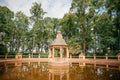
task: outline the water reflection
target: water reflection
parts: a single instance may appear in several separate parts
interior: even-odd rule
[[[64,66],[66,67],[57,66],[59,67],[48,67],[49,75],[49,80],[69,80],[69,66]]]
[[[22,64],[22,62],[15,62],[15,66],[21,66]]]
[[[66,67],[51,67],[47,65],[49,64],[45,63],[37,62],[32,63],[34,62],[28,62],[26,63],[19,63],[5,64],[7,63],[0,64],[0,80],[120,80],[120,66],[103,65],[99,65],[95,64],[90,65],[83,63],[71,64],[70,66]],[[18,64],[20,65],[15,65]]]

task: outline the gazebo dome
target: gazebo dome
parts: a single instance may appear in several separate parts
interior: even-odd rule
[[[50,46],[58,46],[56,45],[63,46],[67,46],[67,45],[64,39],[63,39],[61,31],[58,31],[56,37],[56,38],[52,43]]]

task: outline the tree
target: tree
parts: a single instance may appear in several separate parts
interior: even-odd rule
[[[114,46],[114,50],[120,50],[120,1],[118,0],[113,0],[115,1],[110,0],[106,0],[105,3],[105,5],[107,9],[108,14],[110,14],[112,22],[112,26],[116,27],[114,29],[114,34],[113,32],[114,36],[113,36],[116,40],[115,44],[112,46]]]
[[[9,9],[7,7],[0,6],[0,45],[1,45],[2,49],[0,49],[0,50],[3,50],[3,53],[5,53],[6,57],[8,53],[7,54],[8,44],[9,44],[9,40],[11,35],[12,27],[13,26],[13,21],[12,21],[14,16],[14,13]],[[5,48],[2,48],[5,47]],[[4,46],[2,47],[2,46]],[[3,49],[4,49],[4,50]]]
[[[0,44],[0,55],[5,55],[5,58],[7,58],[8,49],[7,49],[6,45]]]
[[[43,24],[43,17],[45,13],[43,9],[41,8],[41,3],[39,4],[35,2],[35,3],[33,3],[33,5],[30,10],[31,15],[33,15],[30,17],[32,22],[33,22],[33,28],[32,28],[32,31],[33,31],[33,41],[32,41],[32,54],[33,54],[33,51],[35,49],[35,45],[36,45],[35,41],[36,42],[36,38],[40,38],[40,40],[38,39],[39,41],[41,41],[41,44],[37,44],[37,45],[40,45],[42,48],[44,43],[44,33],[46,32],[44,30],[45,29]],[[35,36],[42,35],[38,37]],[[37,34],[36,32],[38,32]],[[38,30],[38,31],[37,31]],[[38,31],[39,31],[39,32]]]
[[[97,15],[95,15],[94,20],[95,18],[94,23],[95,23],[93,27],[93,34],[94,34],[96,38],[95,39],[96,48],[101,49],[104,51],[104,55],[106,52],[107,48],[110,48],[108,47],[112,48],[112,46],[115,42],[115,39],[113,37],[113,31],[114,27],[112,25],[112,21],[110,19],[109,15],[106,13],[102,13],[104,14],[99,15],[101,14]]]
[[[27,43],[26,38],[26,34],[28,31],[29,26],[28,28],[29,22],[28,17],[23,13],[21,11],[17,12],[15,16],[15,21],[14,19],[15,23],[15,27],[13,29],[14,35],[13,33],[13,38],[14,50],[17,52],[19,52],[21,48],[22,51],[20,52],[24,52],[26,47],[25,48],[26,44],[26,41]]]
[[[86,48],[86,26],[87,28],[86,23],[86,18],[87,20],[86,15],[86,9],[88,8],[89,2],[91,0],[73,0],[71,6],[70,10],[71,12],[76,14],[77,18],[78,18],[77,23],[78,24],[81,35],[82,41],[82,49],[84,54],[85,54]]]
[[[76,33],[77,31],[77,24],[76,26],[77,22],[77,18],[75,14],[71,13],[66,13],[68,14],[65,14],[63,18],[60,20],[61,30],[63,32],[63,36],[65,36],[65,40],[68,41],[69,41],[69,40],[72,36],[78,34]]]
[[[10,24],[11,24],[14,14],[11,10],[6,7],[4,7],[0,6],[0,32],[4,32],[5,34],[9,34],[8,30],[9,31],[8,29]]]
[[[44,42],[45,47],[44,47],[47,52],[48,50],[48,48],[50,44],[54,39],[57,31],[58,31],[59,25],[59,19],[55,18],[45,17],[44,20],[45,32],[46,32],[45,39],[45,44]]]
[[[64,38],[68,44],[69,45],[70,53],[73,54],[79,54],[81,51],[81,45],[80,47],[81,41],[78,39],[80,39],[79,32],[79,27],[77,25],[77,18],[75,14],[73,13],[66,13],[62,19],[60,20],[61,30],[63,34]]]

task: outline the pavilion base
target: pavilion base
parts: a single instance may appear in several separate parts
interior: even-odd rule
[[[64,67],[67,66],[65,67],[69,66],[69,62],[67,58],[54,58],[52,59],[53,58],[49,59],[48,66],[55,67]]]

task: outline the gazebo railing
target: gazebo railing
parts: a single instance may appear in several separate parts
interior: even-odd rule
[[[61,63],[68,63],[68,59],[66,58],[50,58],[49,61],[49,63],[56,63],[54,64]]]

